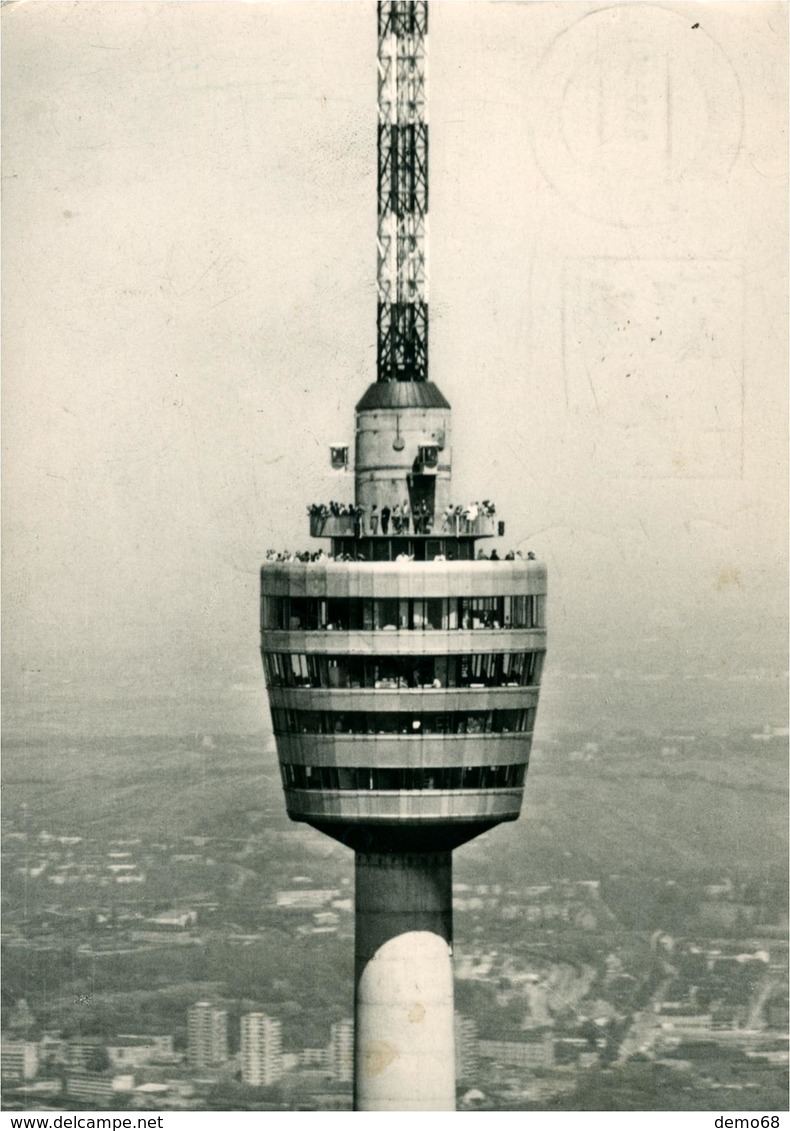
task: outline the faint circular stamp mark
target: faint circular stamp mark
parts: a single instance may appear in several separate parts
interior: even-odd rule
[[[623,226],[640,226],[666,222],[679,212],[693,186],[721,179],[739,155],[743,125],[743,100],[739,78],[727,55],[703,27],[693,27],[691,19],[654,4],[617,4],[584,15],[552,40],[538,68],[535,91],[533,135],[536,159],[546,179],[584,214]]]

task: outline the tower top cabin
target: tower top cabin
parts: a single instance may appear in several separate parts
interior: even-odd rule
[[[450,405],[435,385],[428,381],[428,286],[427,263],[428,193],[427,49],[428,7],[426,0],[385,0],[378,5],[378,66],[377,379],[356,407],[355,503],[369,515],[373,507],[403,508],[404,501],[422,530],[421,516],[443,514],[451,502]]]

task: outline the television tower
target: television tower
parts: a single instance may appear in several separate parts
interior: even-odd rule
[[[357,403],[353,506],[311,512],[310,535],[331,540],[331,553],[312,560],[267,561],[262,568],[262,652],[288,814],[354,849],[356,865],[354,1110],[455,1110],[455,1077],[452,967],[451,853],[454,848],[520,812],[546,644],[545,617],[546,570],[536,560],[478,560],[476,542],[505,531],[489,507],[453,508],[450,404],[428,377],[428,306],[426,258],[428,199],[428,131],[426,103],[427,0],[381,0],[378,4],[378,377]],[[348,469],[348,447],[330,448],[333,467]]]

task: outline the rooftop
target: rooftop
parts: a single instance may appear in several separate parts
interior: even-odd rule
[[[450,405],[436,385],[431,382],[384,381],[372,383],[356,406],[356,412],[393,408],[429,408],[450,409]]]

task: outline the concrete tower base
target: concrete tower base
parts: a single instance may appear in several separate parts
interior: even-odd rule
[[[451,957],[452,928],[451,853],[413,854],[356,853],[355,994],[355,1111],[455,1111],[455,1082],[453,988]]]

